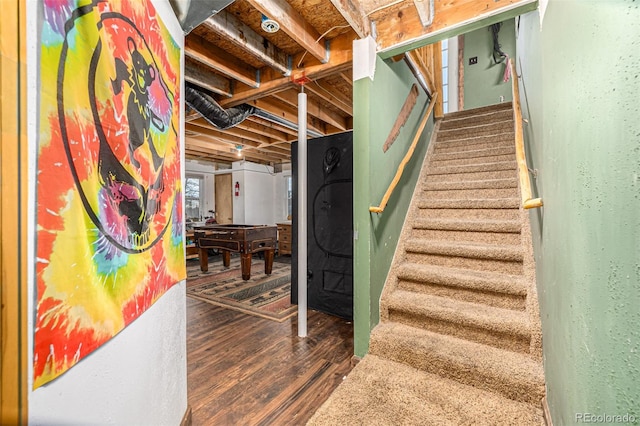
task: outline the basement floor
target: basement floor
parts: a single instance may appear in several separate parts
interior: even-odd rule
[[[297,337],[297,321],[295,317],[280,323],[229,310],[187,297],[187,351],[188,373],[188,402],[192,409],[192,425],[303,425],[341,382],[352,368],[351,359],[353,352],[353,327],[351,322],[315,311],[310,310],[308,318],[308,337],[304,339]]]

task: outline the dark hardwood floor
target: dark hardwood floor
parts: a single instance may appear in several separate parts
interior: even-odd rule
[[[192,410],[193,425],[303,425],[350,371],[353,352],[353,325],[346,320],[310,310],[308,316],[308,338],[297,337],[297,321],[295,317],[280,323],[229,310],[187,297],[188,400]]]

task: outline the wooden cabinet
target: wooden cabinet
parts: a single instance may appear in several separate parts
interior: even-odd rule
[[[285,254],[292,255],[291,246],[292,238],[291,227],[291,223],[277,223],[278,237],[278,251],[280,256]]]

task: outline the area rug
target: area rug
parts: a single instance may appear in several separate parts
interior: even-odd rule
[[[220,261],[209,265],[209,271],[205,273],[201,272],[198,266],[192,265],[188,267],[187,296],[209,303],[259,317],[281,322],[294,315],[297,310],[297,306],[290,303],[291,276],[291,266],[283,263],[274,262],[271,276],[264,275],[264,261],[255,259],[252,262],[250,279],[246,281],[242,280],[241,275],[239,258],[232,257],[230,267],[225,268]]]

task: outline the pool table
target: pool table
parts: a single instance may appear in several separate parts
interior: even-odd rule
[[[201,271],[208,272],[208,249],[219,249],[222,253],[224,266],[229,267],[231,252],[239,252],[241,257],[241,271],[243,280],[249,280],[251,275],[251,259],[253,253],[264,252],[265,264],[265,274],[270,275],[272,270],[277,234],[277,226],[257,225],[219,224],[194,227],[194,235],[199,254]]]

